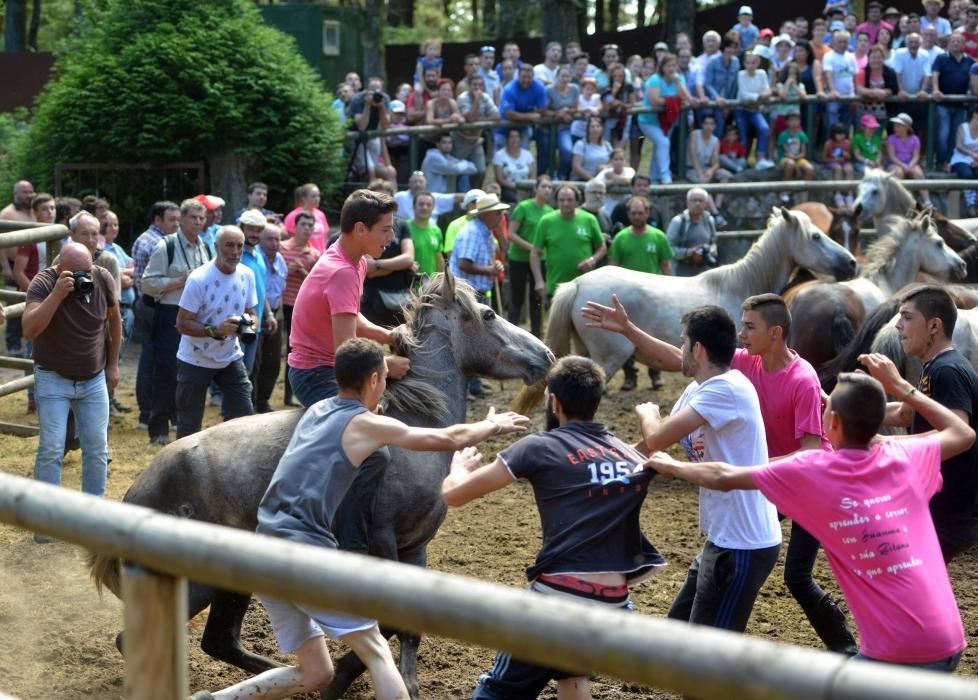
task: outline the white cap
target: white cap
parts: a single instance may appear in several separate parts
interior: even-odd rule
[[[392,100],[390,104],[390,109],[391,113],[406,113],[406,109],[405,105],[402,101],[398,100]]]
[[[750,6],[745,5],[740,7],[738,11],[738,15],[748,15],[753,16],[753,12]]]
[[[780,34],[773,40],[772,45],[776,47],[780,43],[787,43],[792,47],[794,46],[794,42],[790,36],[786,34]]]
[[[472,189],[467,192],[462,201],[462,208],[467,209],[481,198],[486,196],[486,193],[480,189]]]

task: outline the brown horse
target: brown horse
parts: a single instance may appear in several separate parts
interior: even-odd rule
[[[802,211],[807,214],[817,228],[847,249],[858,258],[861,254],[859,238],[860,212],[852,209],[836,209],[819,202],[804,202],[791,208],[795,211]]]
[[[865,307],[858,295],[849,287],[815,281],[803,283],[788,290],[784,295],[793,319],[788,336],[788,345],[816,368],[835,357],[849,344],[865,319]]]

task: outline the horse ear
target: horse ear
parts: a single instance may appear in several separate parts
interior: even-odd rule
[[[858,218],[861,217],[863,210],[863,205],[861,201],[858,201],[854,206],[852,210],[854,216]]]
[[[444,282],[442,286],[442,295],[445,300],[449,302],[454,302],[456,298],[456,283],[453,275],[449,267],[446,265],[444,273]]]
[[[786,223],[796,223],[795,219],[791,213],[787,208],[782,206],[780,209],[781,214]]]

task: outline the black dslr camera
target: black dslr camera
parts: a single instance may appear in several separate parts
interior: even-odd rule
[[[91,295],[94,290],[94,282],[90,271],[83,271],[79,270],[72,273],[74,288],[74,293],[84,296],[86,301],[89,302]]]
[[[704,244],[697,250],[701,255],[706,263],[710,265],[716,265],[718,261],[716,255],[712,252],[710,244]]]
[[[237,333],[241,342],[246,344],[250,344],[256,340],[257,336],[253,319],[249,316],[243,315],[238,324]]]
[[[384,101],[384,96],[383,92],[379,91],[373,91],[371,95],[372,102],[378,105]]]

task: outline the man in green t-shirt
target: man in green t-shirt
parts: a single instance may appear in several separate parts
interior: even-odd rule
[[[632,196],[626,203],[630,225],[618,233],[613,240],[609,253],[609,264],[646,273],[673,275],[671,260],[675,255],[664,232],[648,224],[649,212],[649,203],[644,197]],[[630,357],[623,366],[624,379],[620,390],[629,391],[637,387],[637,373],[634,358]],[[663,382],[659,370],[649,368],[649,376],[655,389],[662,388]]]
[[[507,315],[507,319],[515,325],[519,325],[524,301],[528,300],[531,334],[540,337],[542,322],[542,299],[533,291],[530,263],[530,252],[536,240],[536,233],[539,221],[544,215],[555,210],[550,204],[552,193],[552,179],[546,175],[541,175],[537,178],[534,198],[521,201],[512,213],[509,224],[508,276],[510,283],[510,297]]]
[[[444,270],[444,259],[441,252],[443,243],[441,231],[438,226],[431,222],[430,218],[434,208],[434,196],[429,192],[425,191],[416,195],[414,205],[414,217],[408,224],[411,231],[415,254],[415,260],[418,264],[418,274],[432,275]]]
[[[454,242],[457,235],[471,220],[467,214],[474,209],[478,200],[486,195],[486,192],[481,189],[472,189],[467,192],[461,202],[462,215],[450,222],[446,228],[442,250],[445,256],[450,256],[454,246]]]
[[[607,252],[607,246],[597,220],[592,214],[577,208],[578,192],[574,186],[564,184],[557,190],[557,202],[558,210],[544,215],[538,223],[536,239],[529,259],[537,294],[552,296],[558,284],[573,280],[579,275],[594,269]],[[542,275],[540,262],[542,253],[546,255],[547,263],[546,282]]]
[[[656,274],[672,275],[671,259],[675,256],[664,232],[647,224],[649,209],[648,201],[640,197],[631,197],[627,203],[629,220],[631,224],[616,235],[609,250],[609,264],[621,266],[627,269]]]

